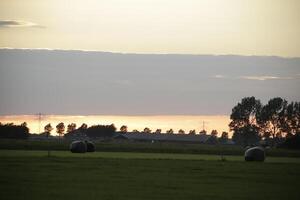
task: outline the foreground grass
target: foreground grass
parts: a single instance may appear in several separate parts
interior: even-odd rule
[[[192,160],[213,161],[221,161],[221,157],[219,155],[201,154],[189,154],[167,153],[150,153],[128,152],[99,152],[80,154],[72,153],[69,151],[50,151],[50,157],[60,157],[65,158],[63,157],[86,158],[103,158],[126,159],[159,159],[182,160]],[[48,157],[48,151],[35,151],[13,150],[0,150],[0,157]],[[300,163],[300,158],[290,157],[267,157],[265,162],[270,163]],[[244,156],[226,155],[222,157],[227,161],[244,161]]]
[[[86,154],[74,154],[60,151],[52,152],[52,157],[46,157],[46,151],[0,151],[0,199],[85,199],[170,199],[272,199],[299,199],[298,193],[300,173],[300,164],[296,158],[289,158],[290,160],[279,158],[274,161],[268,159],[266,163],[251,163],[242,161],[242,157],[238,156],[228,157],[226,162],[218,161],[218,157],[210,155],[166,154],[126,153],[112,152],[108,153],[102,152]]]

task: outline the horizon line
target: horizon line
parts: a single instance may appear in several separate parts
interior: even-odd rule
[[[24,48],[4,47],[0,47],[0,50],[28,50],[35,51],[39,50],[50,51],[60,51],[79,52],[83,52],[102,53],[114,54],[127,55],[169,55],[188,56],[216,56],[214,57],[223,56],[228,56],[247,57],[270,57],[284,59],[300,59],[300,56],[288,56],[270,55],[257,55],[251,54],[247,55],[239,54],[209,54],[205,53],[201,54],[193,53],[162,53],[164,52],[156,53],[148,53],[144,52],[138,53],[134,52],[130,52],[110,51],[99,50],[87,49],[71,49],[51,48]]]

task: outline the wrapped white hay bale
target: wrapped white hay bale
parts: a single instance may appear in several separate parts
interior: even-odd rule
[[[248,149],[247,149],[244,156],[245,156],[245,161],[264,161],[266,156],[265,157],[265,152],[264,148],[260,147],[253,147]]]
[[[70,147],[70,151],[73,153],[83,153],[87,152],[87,146],[85,142],[81,141],[75,141],[71,143]]]
[[[89,141],[85,141],[87,148],[87,152],[95,152],[95,144]]]

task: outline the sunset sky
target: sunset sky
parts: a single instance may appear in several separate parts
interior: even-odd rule
[[[119,126],[125,124],[130,125],[129,129],[141,129],[148,124],[152,129],[159,128],[168,129],[168,127],[200,130],[203,121],[207,121],[207,129],[228,130],[229,116],[233,107],[245,96],[255,96],[265,103],[271,98],[279,96],[291,101],[299,101],[300,97],[299,87],[300,83],[300,1],[296,0],[140,0],[75,0],[71,1],[61,0],[0,0],[0,121],[29,121],[32,130],[37,131],[36,120],[33,115],[40,112],[48,116],[43,122],[51,121],[55,123],[61,120],[60,116],[65,116],[66,122],[105,123],[114,123]]]
[[[70,49],[93,50],[129,53],[174,53],[197,54],[227,54],[250,55],[272,55],[290,57],[300,57],[300,28],[299,24],[300,14],[300,2],[296,0],[186,0],[74,0],[28,0],[24,1],[16,0],[0,0],[0,47]]]

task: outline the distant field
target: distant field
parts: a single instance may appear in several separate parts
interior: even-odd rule
[[[242,156],[245,150],[243,147],[234,145],[212,145],[200,144],[178,143],[157,142],[153,143],[145,142],[119,142],[108,141],[104,142],[95,142],[96,150],[100,152],[130,152],[153,153],[169,153],[192,154],[203,154],[218,155],[221,153],[227,155],[238,155]],[[57,140],[51,141],[41,141],[19,140],[0,139],[0,149],[7,150],[47,150],[48,148],[52,150],[68,150],[71,142],[66,140],[58,141]],[[300,150],[274,149],[270,149],[266,152],[268,157],[300,157]]]
[[[89,199],[108,199],[129,199],[146,200],[159,199],[164,200],[173,199],[202,199],[276,199],[299,199],[300,158],[283,158],[277,157],[267,158],[267,162],[261,163],[244,162],[242,156],[226,156],[226,161],[222,162],[218,156],[211,155],[177,154],[118,152],[101,152],[81,154],[73,154],[67,151],[51,151],[51,157],[47,157],[47,151],[0,150],[0,199],[43,199],[50,200],[70,199],[74,200]]]

